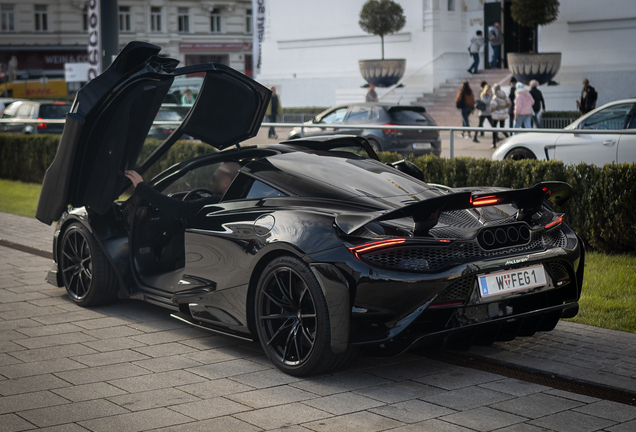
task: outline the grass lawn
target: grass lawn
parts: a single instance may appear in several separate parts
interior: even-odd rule
[[[569,321],[610,329],[632,332],[636,332],[636,285],[636,255],[608,255],[600,253],[588,253],[586,257],[584,283],[579,312],[577,316]]]
[[[578,315],[569,321],[610,329],[632,332],[636,332],[636,298],[636,255],[607,255],[600,253],[589,252],[586,257],[586,263],[583,292],[580,302],[580,310]],[[0,211],[30,217],[34,217],[40,190],[40,185],[4,180],[0,180]]]
[[[41,184],[27,183],[0,179],[0,211],[17,215],[31,217],[35,217],[36,209],[41,187]]]

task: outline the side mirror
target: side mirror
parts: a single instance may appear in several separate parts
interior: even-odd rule
[[[312,123],[315,124],[319,123],[319,121],[317,117],[315,117],[312,119]]]

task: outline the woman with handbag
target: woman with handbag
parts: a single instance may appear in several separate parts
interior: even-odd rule
[[[474,106],[475,102],[474,95],[472,91],[468,82],[464,82],[455,99],[456,107],[460,110],[462,118],[462,126],[466,127],[470,127],[469,120],[469,115],[471,115],[474,110]],[[466,132],[466,133],[462,131],[461,135],[463,139],[464,138],[470,138],[470,132]]]
[[[509,98],[501,88],[499,84],[495,84],[493,87],[494,92],[492,100],[490,105],[491,109],[492,117],[494,121],[494,127],[505,127],[505,121],[509,116],[508,111],[511,106],[511,102]],[[497,133],[495,131],[495,143],[492,148],[496,148],[496,143],[498,139]],[[508,137],[508,133],[503,132],[504,137]]]
[[[491,126],[491,127],[495,127],[494,125],[492,115],[491,117],[490,105],[493,98],[492,93],[490,86],[487,83],[483,88],[483,89],[477,101],[475,106],[479,112],[479,127],[482,127],[486,119]],[[497,133],[493,132],[493,148],[496,144],[496,134]],[[473,142],[479,143],[477,137],[478,133],[476,130]]]

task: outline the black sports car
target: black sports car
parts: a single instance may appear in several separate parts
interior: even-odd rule
[[[54,240],[55,263],[47,281],[65,287],[74,301],[87,307],[120,298],[142,299],[171,309],[174,317],[200,327],[260,342],[265,352],[278,369],[297,376],[327,372],[346,363],[360,346],[377,355],[395,355],[417,346],[434,347],[491,343],[554,328],[560,318],[576,316],[583,277],[584,245],[552,208],[563,204],[571,194],[569,185],[551,181],[515,191],[500,188],[454,189],[422,182],[417,167],[402,160],[392,166],[381,163],[367,141],[360,137],[316,138],[265,146],[242,146],[238,143],[256,135],[271,93],[266,88],[228,67],[211,64],[176,68],[177,61],[156,56],[160,47],[133,42],[122,51],[110,68],[80,91],[67,120],[56,158],[46,173],[36,217],[47,224],[59,220]],[[211,194],[209,182],[222,162],[238,163],[240,170],[223,196],[201,207],[192,218],[181,220],[136,195],[122,202],[116,199],[130,184],[122,171],[134,168],[143,175],[184,133],[222,150],[179,163],[154,178],[149,185],[165,196],[186,201]],[[153,119],[175,75],[205,72],[204,82],[195,104],[182,123],[147,160],[136,161]]]

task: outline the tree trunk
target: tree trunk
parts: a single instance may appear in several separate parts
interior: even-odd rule
[[[384,35],[380,35],[381,37],[382,56],[382,60],[384,60]]]

